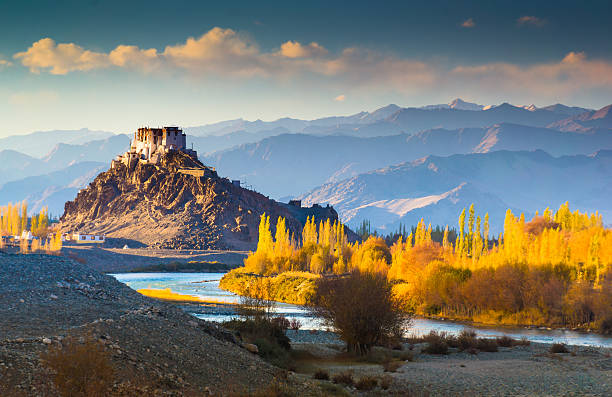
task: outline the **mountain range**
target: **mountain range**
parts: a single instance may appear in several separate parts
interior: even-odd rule
[[[482,105],[456,99],[448,103],[407,108],[392,104],[370,112],[365,111],[346,116],[335,116],[309,120],[286,118],[270,121],[236,119],[207,125],[185,128],[188,146],[197,150],[203,163],[216,168],[220,175],[235,179],[267,196],[284,200],[297,197],[310,197],[322,185],[341,184],[372,171],[408,163],[429,156],[472,156],[480,153],[491,154],[498,151],[529,151],[542,150],[554,157],[590,155],[598,151],[612,149],[612,105],[597,110],[560,104],[545,106]],[[39,132],[0,139],[0,206],[27,198],[33,210],[46,203],[52,214],[63,213],[63,203],[91,181],[102,166],[107,167],[111,159],[128,149],[130,135],[82,129]],[[516,204],[483,185],[475,186],[471,181],[456,181],[448,190],[431,192],[430,196],[445,195],[440,203],[460,197],[490,206],[509,207],[528,212],[533,209]],[[374,207],[388,205],[405,214],[432,213],[431,205],[412,208],[414,201],[398,201],[358,209],[350,218],[353,223],[365,218]],[[413,194],[402,198],[378,197],[378,201],[413,199]],[[500,157],[494,166],[502,170],[509,165]],[[384,228],[393,227],[392,218],[379,224]],[[609,206],[602,202],[601,211],[609,211]],[[341,216],[349,213],[342,209]]]
[[[609,199],[612,195],[612,150],[600,151],[593,155],[579,155],[554,157],[541,150],[529,151],[504,151],[487,153],[461,154],[444,157],[430,156],[414,161],[383,168],[319,187],[300,197],[305,204],[322,203],[333,205],[343,221],[354,227],[364,219],[370,220],[373,227],[382,231],[395,231],[400,224],[414,225],[423,217],[433,224],[454,226],[460,210],[475,202],[479,214],[489,213],[493,231],[500,232],[505,211],[508,207],[516,213],[524,212],[528,217],[548,206],[554,209],[567,200],[582,211],[599,211],[608,222],[612,219],[612,206]]]
[[[235,179],[239,179],[274,197],[292,196],[309,190],[323,183],[336,181],[378,168],[431,155],[447,156],[453,154],[484,153],[499,150],[531,150],[542,149],[553,155],[589,154],[601,149],[612,149],[612,130],[594,130],[588,133],[564,132],[546,128],[530,127],[513,124],[498,124],[487,128],[434,129],[412,134],[401,134],[370,138],[362,138],[351,136],[318,136],[299,134],[288,134],[267,138],[255,143],[243,145],[201,157],[204,163],[215,167],[223,174]]]

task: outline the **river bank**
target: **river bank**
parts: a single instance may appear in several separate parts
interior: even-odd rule
[[[257,280],[264,278],[268,281],[271,294],[277,302],[301,305],[307,304],[314,295],[316,280],[321,276],[305,272],[287,272],[272,276],[263,276],[251,273],[245,272],[243,268],[236,268],[224,274],[219,284],[220,288],[239,295],[244,293],[245,286]],[[577,327],[551,326],[547,324],[534,324],[517,321],[513,321],[508,317],[504,317],[497,313],[478,316],[478,320],[462,316],[442,315],[429,315],[423,312],[418,312],[417,315],[422,318],[441,321],[449,321],[473,327],[496,327],[512,329],[517,328],[565,331],[567,330],[600,334],[588,324]],[[488,321],[488,319],[498,319],[495,321]]]

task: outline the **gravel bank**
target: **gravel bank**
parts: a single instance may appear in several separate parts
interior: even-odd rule
[[[361,393],[349,387],[348,392],[358,395],[433,396],[612,396],[612,361],[610,349],[575,346],[568,347],[571,353],[561,354],[549,354],[550,344],[534,344],[509,348],[500,347],[498,352],[471,354],[452,349],[448,355],[433,355],[421,353],[426,344],[404,345],[404,351],[412,349],[413,361],[405,361],[396,372],[383,372],[383,365],[362,361],[352,362],[340,353],[342,349],[332,343],[333,339],[313,343],[303,342],[307,336],[291,338],[297,342],[291,342],[294,348],[308,351],[321,360],[314,363],[314,367],[325,369],[331,376],[346,371],[352,372],[355,380],[364,376],[391,377],[391,387],[387,390],[376,389],[368,393]],[[291,375],[314,386],[321,381],[312,381],[310,376],[302,374]]]
[[[104,275],[87,266],[66,258],[46,255],[14,255],[0,253],[0,381],[0,385],[15,393],[20,390],[26,395],[48,395],[49,378],[37,357],[51,344],[56,344],[69,335],[81,336],[87,334],[104,342],[112,356],[121,382],[139,378],[156,387],[156,392],[180,395],[185,391],[194,391],[198,393],[228,391],[228,386],[255,388],[268,384],[278,371],[238,345],[234,337],[214,324],[196,319],[175,306],[144,297],[109,276]]]

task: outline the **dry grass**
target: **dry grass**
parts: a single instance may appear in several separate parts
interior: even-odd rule
[[[87,338],[83,343],[73,338],[67,338],[61,346],[51,346],[46,353],[41,355],[42,362],[53,374],[53,383],[61,396],[79,397],[103,397],[108,395],[114,380],[115,371],[109,353],[105,351],[104,346],[92,338]]]
[[[356,389],[362,391],[369,391],[375,388],[378,384],[378,380],[377,378],[373,376],[366,375],[362,377],[355,383],[355,385]]]
[[[346,385],[351,387],[354,383],[353,375],[352,372],[347,371],[336,374],[332,378],[333,383]]]
[[[319,380],[329,380],[329,373],[326,371],[322,369],[318,369],[313,375],[313,378]]]
[[[396,372],[403,364],[403,362],[399,361],[390,361],[383,364],[383,368],[384,372]]]

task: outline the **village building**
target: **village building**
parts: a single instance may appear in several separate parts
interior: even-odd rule
[[[80,233],[76,233],[63,233],[61,237],[62,242],[90,243],[105,243],[105,235],[100,235]],[[52,236],[50,234],[50,239]]]
[[[179,127],[169,126],[171,127],[155,128],[144,127],[138,129],[134,134],[134,138],[131,142],[129,150],[112,161],[111,166],[113,168],[117,165],[122,163],[129,167],[132,164],[137,161],[146,163],[155,164],[159,163],[163,156],[170,151],[179,150],[197,159],[197,152],[186,147],[186,136]]]

